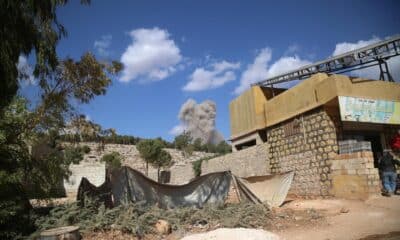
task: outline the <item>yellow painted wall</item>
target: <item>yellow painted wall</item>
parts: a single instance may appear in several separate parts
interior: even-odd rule
[[[264,105],[267,101],[265,96],[262,90],[259,86],[253,86],[231,102],[229,107],[230,109],[231,138],[234,138],[255,131],[255,130],[265,128],[265,120]]]
[[[359,97],[373,99],[389,100],[400,101],[400,84],[391,82],[364,79],[358,78],[352,79],[344,75],[334,75],[328,76],[325,74],[316,74],[296,86],[266,102],[265,109],[266,127],[271,126],[327,103],[338,96],[346,96]]]
[[[396,83],[364,79],[359,78],[353,79],[343,75],[329,75],[322,73],[314,75],[288,90],[281,93],[271,99],[267,99],[265,92],[258,86],[254,86],[235,99],[230,104],[231,136],[233,139],[244,135],[253,131],[271,126],[327,103],[338,96],[347,96],[386,100],[400,101],[400,84]]]

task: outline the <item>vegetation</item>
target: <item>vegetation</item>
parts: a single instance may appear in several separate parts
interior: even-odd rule
[[[88,145],[84,145],[83,147],[82,145],[82,151],[86,154],[90,153],[91,150],[89,146]]]
[[[151,139],[146,139],[148,140],[144,140],[140,141],[137,145],[137,148],[139,152],[141,157],[145,160],[146,164],[146,175],[148,175],[148,164],[155,161],[158,157],[163,147],[163,145],[160,141]]]
[[[160,168],[163,167],[169,167],[172,163],[172,158],[170,154],[166,151],[165,150],[161,150],[158,155],[156,159],[150,163],[155,167],[157,167],[157,177],[158,183],[160,180]]]
[[[193,139],[192,138],[189,132],[185,131],[183,133],[175,137],[174,142],[174,144],[175,148],[181,150],[185,157],[190,156],[192,153],[194,149],[192,144],[191,143]]]
[[[195,175],[197,177],[201,175],[201,168],[203,161],[207,161],[213,158],[215,158],[221,155],[214,155],[216,156],[211,156],[202,158],[197,160],[193,162],[192,163],[192,168]]]
[[[49,197],[54,191],[54,187],[70,174],[67,166],[72,163],[77,163],[81,158],[81,150],[73,148],[65,148],[60,144],[59,132],[65,127],[65,123],[77,115],[75,105],[88,103],[96,96],[105,94],[108,87],[111,83],[111,75],[115,75],[123,68],[119,62],[100,62],[90,53],[83,54],[81,58],[77,60],[70,58],[61,59],[57,56],[56,49],[57,44],[62,37],[66,36],[66,31],[57,19],[57,8],[65,4],[66,0],[20,1],[4,0],[0,9],[0,17],[2,24],[0,31],[0,80],[0,146],[0,186],[2,190],[0,198],[0,229],[7,229],[0,232],[0,239],[13,239],[32,230],[29,220],[30,205],[27,199],[33,191],[41,197]],[[38,82],[40,100],[28,110],[26,99],[16,96],[20,81],[27,77],[24,73],[18,72],[17,65],[20,55],[34,55],[35,60],[34,74]]]
[[[123,158],[119,153],[114,151],[108,154],[103,155],[101,159],[101,162],[105,162],[107,170],[111,170],[115,169],[120,168],[122,164]]]
[[[165,210],[155,207],[132,203],[116,207],[112,209],[107,209],[103,206],[98,208],[96,204],[85,204],[86,208],[81,208],[76,204],[70,204],[54,208],[48,215],[38,218],[36,222],[40,229],[46,229],[54,227],[70,225],[78,225],[83,232],[87,231],[106,230],[115,229],[141,236],[145,234],[154,232],[154,224],[160,219],[164,219],[171,223],[173,230],[185,230],[194,225],[209,224],[211,228],[216,226],[233,228],[233,227],[256,228],[268,227],[272,221],[272,214],[266,207],[260,204],[254,204],[245,202],[239,204],[217,205],[207,205],[200,209],[189,207],[170,209]]]
[[[160,168],[170,166],[172,162],[172,158],[170,154],[164,150],[163,149],[165,146],[161,140],[157,139],[146,139],[148,140],[144,140],[140,141],[137,145],[137,148],[139,152],[141,157],[146,161],[146,175],[148,175],[148,165],[149,163],[158,168],[158,181],[160,177]]]

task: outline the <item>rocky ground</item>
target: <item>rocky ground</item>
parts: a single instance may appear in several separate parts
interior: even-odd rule
[[[367,240],[386,239],[400,239],[400,196],[385,197],[377,196],[365,201],[333,199],[305,200],[295,200],[289,201],[280,208],[273,211],[271,223],[265,230],[272,232],[278,235],[283,239],[291,239],[295,240],[310,239],[336,240],[343,239]],[[164,239],[175,240],[194,233],[203,232],[207,232],[219,228],[218,226],[205,225],[195,226],[188,226],[183,230],[177,231],[167,235],[146,235],[141,239]],[[117,231],[109,231],[107,232],[93,232],[84,234],[84,239],[139,239],[131,235]]]

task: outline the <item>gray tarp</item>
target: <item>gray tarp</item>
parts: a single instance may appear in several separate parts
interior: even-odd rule
[[[285,200],[291,185],[294,176],[294,172],[288,172],[286,173],[273,175],[252,177],[246,178],[240,178],[241,183],[245,185],[255,196],[263,202],[265,202],[271,207],[278,207],[283,204],[284,200]]]
[[[115,206],[131,201],[138,202],[142,201],[149,204],[155,204],[162,208],[172,208],[186,206],[192,206],[201,207],[207,203],[223,203],[229,191],[231,180],[231,176],[230,172],[220,172],[207,174],[199,177],[187,184],[183,185],[170,185],[158,183],[148,178],[141,173],[128,167],[122,167],[122,168],[113,173],[111,179],[111,184]]]
[[[285,199],[293,178],[293,172],[285,174],[243,179],[235,177],[228,171],[212,173],[201,176],[184,185],[175,185],[161,184],[145,176],[140,172],[125,166],[117,170],[114,170],[102,188],[97,188],[84,179],[79,188],[78,200],[82,201],[85,195],[92,196],[103,196],[107,191],[111,193],[113,200],[113,206],[117,206],[129,202],[141,202],[152,205],[156,205],[162,208],[171,208],[187,206],[201,207],[208,203],[224,203],[231,190],[234,189],[240,201],[250,201],[254,203],[258,203],[267,202],[269,206],[273,207],[280,206]]]

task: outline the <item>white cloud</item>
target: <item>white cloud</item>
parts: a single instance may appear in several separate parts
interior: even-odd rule
[[[341,54],[350,51],[381,41],[381,39],[377,37],[373,37],[368,40],[360,40],[354,43],[348,42],[344,42],[336,44],[335,48],[332,54],[333,56]],[[347,73],[348,75],[366,78],[371,79],[379,79],[380,69],[379,71],[379,66],[374,66],[368,68],[357,70],[352,71]],[[387,61],[389,69],[391,74],[395,81],[400,81],[400,57],[399,56],[391,58]]]
[[[33,74],[33,69],[29,63],[28,62],[26,56],[20,54],[17,65],[18,75],[18,79],[24,86],[29,85],[35,85],[36,83],[36,81]]]
[[[94,43],[94,47],[99,54],[101,56],[106,57],[110,55],[109,47],[110,47],[112,39],[112,35],[105,35],[101,36],[100,40],[96,40]]]
[[[175,126],[169,131],[169,133],[170,135],[177,136],[183,133],[187,128],[187,127],[182,124],[180,124]]]
[[[275,76],[311,63],[310,61],[302,59],[296,55],[292,56],[286,56],[282,57],[273,63],[271,65],[270,63],[272,56],[272,52],[270,48],[265,48],[260,50],[252,63],[248,65],[246,69],[242,74],[240,81],[240,84],[234,91],[235,94],[239,94],[246,90],[251,84],[264,80],[271,77]],[[280,87],[287,87],[291,86],[291,84],[281,84]]]
[[[363,47],[380,41],[382,39],[375,37],[372,38],[368,40],[359,40],[358,42],[354,43],[344,42],[336,44],[335,49],[332,55],[334,56]]]
[[[129,33],[133,41],[127,48],[121,57],[121,61],[124,65],[124,69],[120,81],[127,82],[140,78],[140,82],[158,81],[166,78],[176,71],[176,66],[181,62],[182,58],[180,51],[174,40],[170,39],[170,35],[167,30],[157,28],[147,29],[142,28],[134,30]]]
[[[236,76],[233,70],[240,68],[240,63],[228,62],[224,60],[224,61],[214,63],[206,69],[201,67],[202,68],[196,68],[194,72],[189,76],[189,81],[183,88],[184,91],[199,91],[218,88],[228,82],[235,80]]]

